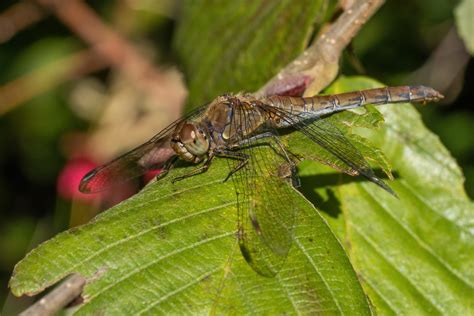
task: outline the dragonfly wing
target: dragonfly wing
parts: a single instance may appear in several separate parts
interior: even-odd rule
[[[99,192],[118,184],[137,177],[151,170],[157,170],[165,167],[166,162],[176,154],[170,145],[172,134],[178,124],[183,121],[194,119],[202,114],[206,107],[206,105],[198,108],[172,123],[157,134],[147,142],[137,147],[108,163],[93,170],[84,176],[80,183],[79,190],[85,193],[90,193]]]
[[[266,276],[274,276],[280,269],[286,258],[292,244],[295,215],[298,211],[298,204],[291,184],[293,174],[284,173],[280,170],[295,170],[285,166],[293,166],[274,137],[257,138],[259,137],[249,138],[242,137],[239,142],[239,154],[247,157],[247,162],[232,177],[237,193],[239,225],[239,243],[243,256],[253,269],[260,274]],[[251,110],[240,109],[241,113],[235,113],[231,126],[243,126],[257,122],[259,116]],[[232,170],[242,161],[230,161]]]
[[[81,192],[88,193],[92,193],[99,192],[118,184],[137,177],[144,174],[148,171],[153,170],[160,169],[175,153],[169,145],[171,135],[168,134],[161,138],[157,139],[153,139],[130,151],[112,161],[89,172],[81,181],[79,188]]]
[[[302,119],[283,110],[274,108],[268,110],[273,112],[290,125],[303,133],[303,134],[339,159],[354,171],[353,173],[359,174],[365,177],[390,193],[396,195],[394,191],[382,180],[375,175],[369,164],[360,152],[344,135],[337,127],[326,120],[320,118],[311,120]],[[333,166],[330,162],[326,165]]]

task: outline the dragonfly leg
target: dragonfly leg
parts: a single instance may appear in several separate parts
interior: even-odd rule
[[[293,160],[289,157],[288,153],[285,147],[278,136],[274,133],[271,131],[256,135],[244,141],[247,142],[251,142],[251,141],[260,139],[269,138],[273,140],[278,146],[281,152],[286,161],[291,165],[293,169],[295,168],[295,164]],[[272,144],[270,142],[269,146],[273,148]],[[243,141],[241,144],[244,145]]]
[[[284,157],[289,163],[294,164],[290,158],[289,157],[287,151],[281,141],[279,137],[274,133],[269,131],[264,133],[253,136],[237,144],[240,147],[248,144],[255,140],[261,139],[268,138],[272,139],[278,146],[283,154]],[[269,146],[273,148],[273,147],[270,142]]]
[[[296,176],[296,165],[293,160],[289,157],[288,153],[285,147],[278,136],[274,133],[270,131],[264,133],[256,135],[237,144],[237,146],[242,146],[255,140],[268,138],[274,141],[280,149],[280,153],[275,149],[271,142],[267,144],[275,151],[275,152],[283,157],[287,162],[279,166],[278,171],[279,176],[283,178],[287,178],[291,179],[291,182],[294,187],[301,187],[300,179]]]
[[[165,177],[174,166],[176,161],[179,159],[177,158],[179,157],[175,156],[174,157],[168,160],[162,168],[160,173],[156,175],[156,181],[158,181]]]
[[[235,159],[240,161],[238,165],[232,170],[229,173],[226,177],[223,182],[225,182],[235,173],[247,164],[250,157],[246,154],[238,152],[236,152],[228,150],[220,150],[215,153],[220,157]]]
[[[193,176],[203,173],[207,171],[211,163],[214,156],[215,155],[210,155],[204,163],[203,165],[194,169],[190,172],[181,176],[178,176],[172,179],[172,183],[174,183]]]
[[[286,150],[279,137],[272,133],[270,133],[271,135],[270,137],[275,141],[280,148],[281,152],[282,151],[285,158],[288,163],[287,163],[280,165],[278,172],[279,176],[283,178],[287,178],[291,179],[291,182],[293,186],[297,188],[301,186],[301,182],[299,177],[297,176],[296,175],[296,165],[292,159],[291,160]]]

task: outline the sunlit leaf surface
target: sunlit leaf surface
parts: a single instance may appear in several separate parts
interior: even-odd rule
[[[367,302],[353,270],[341,246],[317,211],[295,190],[293,194],[302,212],[298,214],[293,244],[286,262],[275,278],[268,278],[257,275],[244,260],[239,250],[236,235],[237,220],[235,193],[231,181],[221,183],[227,174],[227,162],[219,158],[207,173],[172,184],[170,176],[149,186],[141,193],[97,217],[92,223],[59,235],[33,251],[17,266],[10,285],[16,295],[37,292],[73,271],[83,274],[90,280],[84,292],[85,304],[80,306],[78,313],[99,312],[137,314],[146,313],[207,313],[214,312],[255,313],[338,313],[369,314]],[[187,169],[178,169],[174,175],[190,171]]]
[[[462,0],[455,9],[455,13],[457,29],[459,34],[462,38],[465,44],[468,51],[474,56],[474,0]]]
[[[346,245],[355,268],[371,300],[380,314],[436,314],[467,315],[472,309],[472,294],[474,290],[474,205],[467,197],[463,188],[464,179],[458,166],[436,136],[431,133],[424,127],[416,110],[409,104],[378,106],[385,118],[385,127],[380,131],[359,130],[361,134],[369,137],[371,143],[381,148],[392,165],[395,181],[388,183],[400,197],[396,199],[370,183],[355,181],[347,177],[332,176],[332,171],[318,165],[305,163],[300,170],[305,193],[325,212],[328,221]],[[380,86],[374,81],[362,78],[342,79],[333,85],[332,92],[339,92]]]

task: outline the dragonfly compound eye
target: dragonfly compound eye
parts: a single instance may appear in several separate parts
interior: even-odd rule
[[[209,141],[206,132],[194,124],[192,123],[188,123],[183,125],[179,134],[180,139],[182,143],[189,153],[196,156],[204,156],[208,152],[209,148]]]

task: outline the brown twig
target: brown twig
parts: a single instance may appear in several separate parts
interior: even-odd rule
[[[86,283],[86,279],[82,276],[78,274],[73,274],[64,280],[59,286],[54,289],[44,297],[31,306],[20,314],[22,316],[40,316],[53,315],[70,303],[80,295]]]
[[[153,63],[149,61],[142,55],[120,35],[109,27],[81,0],[35,0],[40,4],[54,12],[57,17],[83,40],[92,46],[91,47],[114,67],[122,71],[146,93],[153,98],[157,100],[165,99],[171,110],[178,116],[186,94],[184,86],[177,88],[175,84],[171,87],[165,76],[155,69]]]
[[[317,38],[310,47],[283,69],[263,87],[256,93],[260,95],[278,94],[282,91],[292,91],[299,86],[304,85],[305,95],[315,95],[332,81],[337,75],[339,68],[339,60],[343,51],[367,21],[378,9],[383,4],[384,0],[355,0],[346,8],[336,21],[326,28]]]
[[[20,31],[28,27],[42,19],[45,15],[45,12],[37,5],[33,3],[25,1],[23,1],[13,5],[4,11],[0,15],[0,44],[7,41]]]

